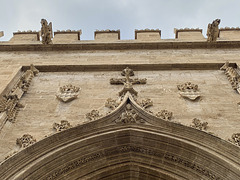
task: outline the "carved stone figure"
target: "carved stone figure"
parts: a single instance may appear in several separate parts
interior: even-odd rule
[[[238,146],[240,146],[240,133],[234,133],[231,137],[231,139],[228,139],[228,140]]]
[[[166,110],[162,110],[156,114],[156,117],[166,120],[171,120],[172,118],[173,113]]]
[[[86,114],[86,118],[90,121],[96,120],[100,118],[102,115],[100,115],[98,110],[92,110],[91,112]]]
[[[119,92],[119,96],[121,96],[125,94],[127,92],[129,92],[134,95],[137,95],[138,92],[134,90],[132,85],[135,84],[146,84],[146,80],[148,79],[144,78],[146,79],[142,79],[134,78],[136,79],[132,79],[129,77],[134,75],[134,74],[133,70],[127,67],[127,68],[124,69],[121,74],[123,76],[125,76],[125,78],[118,78],[120,79],[115,78],[111,78],[110,80],[110,84],[123,84],[124,86],[124,88]]]
[[[21,138],[17,138],[16,143],[19,147],[20,146],[21,149],[22,147],[25,148],[35,143],[36,141],[36,139],[32,136],[28,134],[24,134]]]
[[[112,110],[116,109],[119,105],[120,103],[121,102],[116,102],[118,101],[111,99],[113,98],[108,98],[106,104],[105,102],[105,107],[107,107],[111,109]]]
[[[69,102],[73,100],[74,99],[76,99],[79,93],[80,89],[79,87],[76,87],[70,84],[67,85],[59,88],[59,92],[56,95],[57,98],[62,101],[66,103],[67,102]]]
[[[211,25],[211,23],[208,24],[207,34],[208,38],[207,39],[208,42],[215,42],[217,39],[219,35],[219,29],[218,25],[219,25],[221,20],[219,19],[217,19],[213,21]]]
[[[194,124],[190,126],[192,127],[200,130],[206,130],[207,128],[208,123],[206,122],[201,122],[199,119],[195,118],[194,118],[192,122]]]
[[[229,62],[228,61],[219,69],[225,72],[223,73],[227,74],[226,75],[228,79],[228,80],[231,84],[232,88],[238,92],[240,95],[240,75],[237,69],[234,68],[229,66]]]
[[[125,123],[123,124],[128,123],[145,123],[145,121],[139,117],[138,113],[132,108],[131,104],[127,104],[125,110],[115,122],[118,123]]]
[[[56,123],[53,124],[53,129],[54,129],[58,132],[68,129],[72,127],[68,121],[64,120],[62,120],[60,124]]]
[[[53,31],[52,30],[52,24],[50,21],[49,25],[46,19],[42,19],[41,22],[41,27],[42,25],[41,30],[42,43],[45,45],[48,44],[52,44]]]
[[[198,85],[192,84],[191,82],[187,82],[181,85],[177,85],[177,87],[180,92],[179,94],[183,97],[189,99],[193,101],[197,99],[199,96],[200,98],[200,93],[198,91]]]

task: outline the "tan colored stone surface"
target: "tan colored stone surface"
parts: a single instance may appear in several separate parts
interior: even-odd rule
[[[219,37],[220,35],[220,40],[236,41],[239,41],[240,39],[240,29],[236,30],[220,30],[220,34]]]
[[[2,31],[0,31],[0,37],[4,36],[4,32]]]

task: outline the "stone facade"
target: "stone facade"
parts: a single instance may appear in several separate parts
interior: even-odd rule
[[[239,74],[240,52],[240,41],[231,41],[232,36],[223,35],[220,28],[220,37],[214,42],[208,42],[202,35],[200,30],[176,30],[176,39],[166,40],[160,38],[161,30],[135,30],[136,39],[127,41],[120,40],[120,30],[95,31],[95,41],[80,41],[81,31],[64,31],[56,33],[51,44],[41,44],[38,33],[15,33],[13,38],[8,42],[1,42],[0,47],[0,95],[4,97],[15,88],[21,77],[30,69],[34,74],[26,92],[17,101],[22,105],[13,123],[7,120],[2,110],[0,114],[0,119],[2,126],[0,130],[0,161],[3,161],[0,168],[4,169],[3,178],[12,177],[36,178],[43,174],[45,179],[58,178],[64,176],[80,177],[76,171],[84,164],[89,168],[83,169],[81,176],[87,179],[96,179],[105,175],[98,171],[87,176],[87,173],[92,166],[101,169],[103,161],[107,162],[109,157],[119,154],[119,162],[124,162],[124,154],[128,157],[132,153],[138,158],[129,164],[122,164],[119,170],[111,159],[112,167],[112,177],[121,178],[115,174],[127,170],[133,172],[137,166],[139,173],[148,174],[147,178],[156,173],[159,178],[176,179],[164,169],[151,173],[150,169],[144,169],[150,163],[145,157],[151,157],[155,166],[160,168],[162,162],[172,172],[171,168],[176,166],[182,174],[190,178],[215,179],[228,179],[240,177],[239,155],[240,151],[238,134],[240,133],[240,95],[234,90],[226,75],[219,69],[228,61],[228,67],[234,68]],[[37,164],[31,164],[32,168],[28,170],[33,172],[33,176],[15,175],[11,169],[6,169],[8,164],[13,164],[15,160],[23,158],[22,163],[17,168],[22,169],[29,159],[43,156],[50,157],[40,162],[50,169],[44,175],[44,169],[37,170]],[[34,142],[22,150],[16,145],[16,140],[26,134],[34,138]],[[50,153],[59,148],[57,155],[62,154],[70,154],[58,162],[66,162],[60,165],[56,162]],[[66,97],[70,93],[75,93],[73,99],[61,100],[57,96],[63,88]],[[134,72],[134,76],[124,74],[120,72],[129,66]],[[218,173],[223,171],[223,167],[227,168],[231,167],[231,174]],[[150,131],[159,133],[157,141]],[[90,154],[84,149],[85,145],[93,150]],[[146,166],[140,165],[142,160],[146,160]],[[109,83],[118,78],[119,83]],[[79,150],[74,149],[73,142],[78,146]],[[145,83],[133,83],[143,79]],[[220,153],[219,157],[215,156],[213,151]],[[105,136],[111,140],[103,142]],[[90,141],[84,141],[87,136]],[[95,163],[102,158],[101,163]],[[91,141],[93,145],[86,145]],[[123,174],[126,179],[131,178]],[[38,69],[40,73],[34,73]],[[72,92],[75,87],[77,91]]]

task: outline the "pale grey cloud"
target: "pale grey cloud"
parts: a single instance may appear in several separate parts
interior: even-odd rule
[[[93,34],[96,29],[121,29],[121,39],[134,39],[134,29],[143,29],[147,28],[154,29],[158,28],[162,30],[162,38],[174,38],[174,33],[173,32],[174,28],[185,28],[183,27],[196,28],[198,27],[203,29],[205,34],[206,32],[207,24],[219,17],[222,21],[220,25],[222,27],[228,26],[233,27],[240,26],[240,12],[238,9],[240,6],[240,0],[203,0],[199,1],[189,0],[108,0],[67,0],[69,1],[61,0],[1,0],[0,5],[0,30],[5,31],[5,37],[0,40],[7,40],[12,37],[12,33],[18,30],[40,30],[40,19],[45,17],[48,21],[52,21],[54,30],[62,30],[71,29],[75,30],[82,29],[83,33],[80,39],[94,39]]]

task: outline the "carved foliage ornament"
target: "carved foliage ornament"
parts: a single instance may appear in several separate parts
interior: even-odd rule
[[[138,113],[133,109],[131,104],[128,103],[126,106],[125,110],[124,111],[120,116],[115,122],[118,123],[125,123],[123,124],[130,123],[145,123],[145,121],[139,117]]]
[[[102,117],[101,113],[100,115],[98,110],[92,110],[91,112],[86,114],[86,118],[90,121],[96,120],[100,118],[101,117]]]
[[[219,27],[218,27],[220,23],[221,20],[219,19],[217,19],[213,21],[211,25],[211,23],[208,24],[207,35],[208,36],[207,41],[210,42],[215,42],[217,39],[219,35]]]
[[[20,146],[21,149],[22,147],[25,148],[35,143],[36,141],[36,139],[32,136],[28,134],[24,134],[21,138],[17,138],[16,143],[19,147]]]
[[[156,114],[156,117],[160,118],[164,120],[171,120],[172,118],[173,113],[166,110],[162,110]]]
[[[44,45],[48,44],[52,44],[53,31],[52,30],[52,24],[50,21],[49,25],[46,19],[41,19],[41,32],[42,42]]]
[[[79,87],[76,87],[70,84],[68,84],[68,85],[60,87],[59,90],[59,91],[56,95],[56,97],[60,100],[64,102],[69,102],[73,100],[74,99],[76,99],[79,93],[80,89]]]
[[[72,127],[68,121],[64,120],[62,120],[60,124],[56,123],[53,124],[53,129],[54,129],[58,132],[68,129]]]
[[[196,85],[190,82],[186,82],[186,83],[179,85],[177,85],[177,87],[180,92],[179,94],[183,97],[193,101],[197,99],[199,96],[200,98],[200,94],[198,90],[198,85]]]
[[[196,129],[202,130],[206,130],[207,128],[208,123],[206,122],[201,122],[199,119],[195,118],[192,120],[193,125],[190,126]]]
[[[240,133],[234,133],[231,138],[230,140],[229,138],[229,141],[238,146],[240,146]]]
[[[111,98],[108,98],[105,104],[105,107],[110,108],[112,110],[116,109],[119,105],[120,103],[120,102]]]
[[[232,88],[238,92],[239,94],[240,92],[240,75],[237,69],[234,68],[229,66],[229,62],[228,61],[219,69],[225,72],[223,73],[227,74],[226,75],[228,79],[228,80],[231,84]]]

